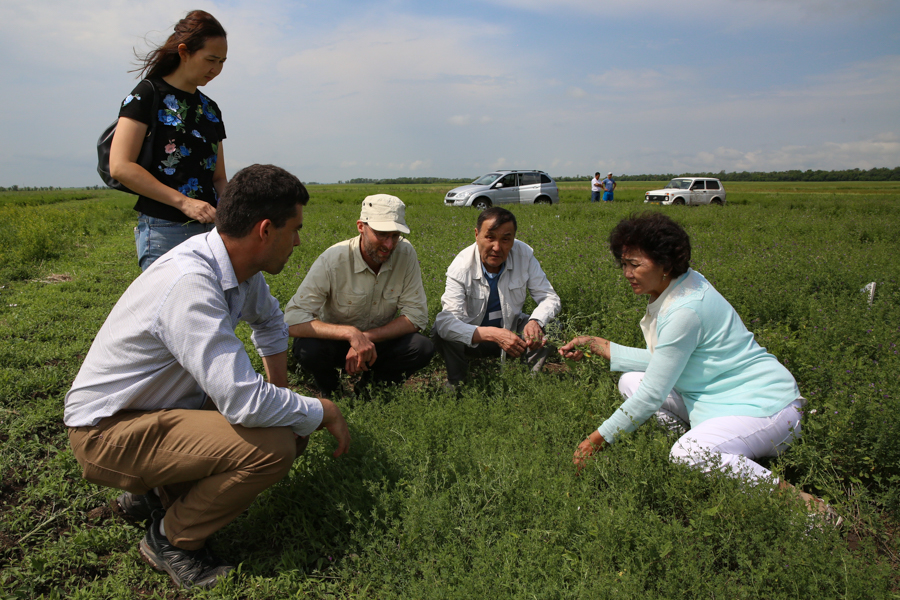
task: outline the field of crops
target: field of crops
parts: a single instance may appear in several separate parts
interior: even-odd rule
[[[207,594],[181,592],[139,560],[137,544],[144,532],[113,517],[108,506],[117,493],[82,481],[61,423],[63,399],[97,330],[122,291],[139,274],[134,250],[132,196],[110,191],[3,192],[0,198],[0,598],[174,598],[200,596],[231,598],[615,598],[900,598],[900,261],[900,184],[866,183],[727,183],[727,207],[665,207],[692,235],[693,265],[730,301],[760,342],[792,371],[807,399],[802,439],[768,465],[789,481],[826,498],[845,519],[842,529],[810,527],[801,502],[721,475],[703,476],[668,461],[671,435],[650,422],[620,440],[576,475],[570,461],[576,445],[618,406],[617,377],[601,359],[555,368],[534,379],[514,364],[480,363],[474,383],[458,400],[440,393],[444,367],[438,359],[410,384],[366,401],[340,400],[354,437],[350,455],[333,460],[328,435],[318,433],[287,479],[263,494],[247,513],[212,538],[216,553],[242,564],[235,575]],[[564,303],[555,341],[580,333],[600,334],[622,344],[643,345],[639,324],[647,298],[634,296],[609,257],[603,241],[619,218],[643,207],[643,192],[662,182],[621,183],[614,204],[588,204],[589,184],[562,184],[560,206],[516,207],[520,239],[531,245]],[[475,210],[442,207],[445,186],[312,185],[300,244],[282,274],[268,277],[273,294],[285,304],[320,251],[354,234],[360,199],[370,193],[394,193],[406,202],[411,241],[418,250],[432,320],[438,311],[446,267],[458,251],[474,241]],[[292,385],[308,394],[309,379],[292,376]],[[254,357],[247,327],[238,330]],[[863,287],[877,283],[871,305]]]

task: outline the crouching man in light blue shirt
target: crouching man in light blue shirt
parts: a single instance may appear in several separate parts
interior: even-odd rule
[[[117,500],[116,509],[126,519],[151,522],[138,549],[145,560],[183,587],[211,587],[233,567],[219,561],[206,546],[206,539],[247,509],[258,494],[283,478],[315,429],[325,428],[339,441],[334,457],[349,451],[349,429],[339,409],[328,400],[300,396],[287,388],[287,330],[278,302],[272,296],[261,272],[279,274],[298,242],[309,192],[296,177],[272,165],[253,165],[238,172],[228,185],[216,211],[216,230],[191,238],[166,253],[132,283],[114,307],[94,341],[66,399],[64,418],[73,451],[86,479],[96,484],[126,490]],[[251,325],[253,342],[263,361],[268,381],[255,371],[242,341],[234,333],[240,320]]]

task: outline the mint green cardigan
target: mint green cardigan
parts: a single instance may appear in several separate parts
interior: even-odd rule
[[[775,415],[800,396],[797,384],[790,372],[758,344],[729,303],[700,273],[690,270],[672,282],[666,293],[656,301],[663,301],[657,319],[657,341],[654,351],[610,344],[611,370],[645,372],[643,379],[634,395],[627,399],[597,430],[611,444],[620,431],[632,431],[657,411],[673,388],[683,397],[692,427],[712,418],[726,416],[765,417]]]

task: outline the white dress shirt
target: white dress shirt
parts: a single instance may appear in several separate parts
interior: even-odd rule
[[[239,285],[223,241],[215,229],[209,233],[192,237],[163,256],[129,286],[112,310],[93,343],[65,401],[64,421],[68,427],[93,426],[100,420],[124,410],[200,409],[209,398],[228,422],[248,427],[288,426],[299,435],[308,435],[318,427],[323,417],[322,403],[269,383],[255,371],[242,341],[234,333],[239,321],[246,321],[253,330],[251,338],[261,357],[287,351],[288,333],[277,300],[272,296],[261,272]]]

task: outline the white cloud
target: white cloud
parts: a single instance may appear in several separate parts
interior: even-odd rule
[[[432,168],[432,160],[415,160],[410,163],[408,167],[410,171],[419,171],[424,169],[428,169]]]
[[[0,2],[0,58],[4,65],[4,90],[0,101],[0,185],[86,185],[96,183],[94,143],[100,131],[115,117],[118,102],[135,85],[132,48],[145,49],[144,36],[159,42],[188,8],[205,8],[217,16],[229,32],[229,57],[223,74],[204,90],[220,104],[228,134],[224,147],[229,174],[252,162],[273,162],[315,181],[406,175],[477,176],[493,168],[542,168],[561,175],[596,171],[637,172],[889,166],[900,164],[895,133],[900,132],[900,59],[888,40],[861,53],[855,63],[816,64],[817,76],[784,69],[768,56],[734,54],[728,46],[708,50],[701,61],[678,43],[648,52],[635,20],[681,27],[687,18],[739,23],[765,47],[774,27],[795,26],[805,44],[820,43],[819,54],[834,53],[826,36],[816,43],[815,24],[825,19],[851,34],[867,12],[890,10],[884,2],[851,3],[841,0],[686,0],[683,4],[651,0],[620,3],[586,0],[486,2],[464,17],[443,15],[438,3],[405,15],[403,2],[371,3],[349,12],[342,3],[293,4],[285,0],[200,0],[156,6],[123,0]],[[571,48],[559,27],[570,15],[600,27],[611,23],[609,47]],[[522,20],[547,21],[547,38],[523,38]],[[498,5],[538,13],[497,20]],[[754,73],[745,79],[715,77],[732,65],[732,73]],[[640,59],[616,60],[615,51],[633,58],[634,47],[645,52]],[[798,24],[798,15],[819,11],[822,16]],[[792,37],[781,37],[784,53],[794,49]],[[597,75],[596,65],[617,65]],[[710,68],[709,54],[721,53]]]

